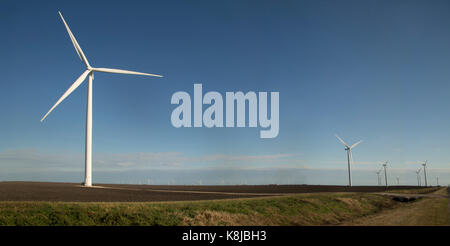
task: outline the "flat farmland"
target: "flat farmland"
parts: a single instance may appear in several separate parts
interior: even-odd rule
[[[113,184],[97,184],[92,188],[87,188],[75,183],[26,182],[0,182],[0,201],[50,201],[73,202],[143,202],[176,201],[212,200],[223,199],[246,198],[272,196],[306,193],[337,192],[383,192],[387,189],[382,186],[352,186],[354,187],[340,186],[310,185],[247,185],[213,186],[201,185],[197,186],[169,185],[135,185]],[[413,186],[392,186],[387,190],[397,190],[416,189],[419,187]]]
[[[442,187],[419,188],[415,187],[391,187],[363,186],[349,188],[345,186],[278,185],[207,186],[175,186],[151,185],[97,184],[90,189],[74,183],[18,182],[0,182],[0,225],[147,225],[170,226],[182,225],[186,226],[199,225],[336,225],[448,225],[448,198],[446,188]],[[393,197],[410,197],[417,197],[409,202],[401,202]]]

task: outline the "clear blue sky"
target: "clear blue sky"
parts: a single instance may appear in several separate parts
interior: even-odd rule
[[[56,11],[61,10],[92,66],[128,69],[165,75],[162,79],[124,75],[96,73],[94,83],[94,182],[206,183],[295,183],[346,184],[346,156],[343,147],[334,136],[335,132],[350,144],[362,138],[363,143],[354,150],[354,184],[374,184],[379,161],[390,160],[390,177],[400,176],[401,182],[414,184],[416,179],[413,170],[419,168],[418,161],[429,160],[429,179],[434,184],[438,175],[442,184],[450,183],[450,68],[450,2],[443,1],[126,1],[5,1],[0,2],[0,72],[0,180],[14,180],[81,181],[84,174],[84,135],[87,86],[83,84],[51,113],[42,124],[39,120],[84,70]],[[276,139],[260,139],[258,128],[174,128],[170,122],[170,115],[175,106],[170,104],[171,95],[177,91],[186,91],[193,95],[193,83],[202,83],[204,91],[217,91],[224,95],[228,91],[280,91],[280,132]]]

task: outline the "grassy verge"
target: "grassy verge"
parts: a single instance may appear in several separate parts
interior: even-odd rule
[[[345,221],[379,212],[384,209],[399,206],[399,204],[386,197],[365,193],[334,193],[330,194],[304,194],[276,197],[245,199],[186,202],[144,203],[94,203],[32,202],[0,202],[0,225],[329,225],[338,224]]]

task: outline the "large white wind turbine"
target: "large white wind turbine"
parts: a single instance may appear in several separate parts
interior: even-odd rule
[[[345,148],[345,149],[347,152],[348,166],[348,170],[349,186],[352,186],[351,170],[351,166],[353,162],[352,158],[352,154],[351,150],[363,141],[358,141],[358,142],[350,146],[345,143],[338,135],[335,135],[342,144],[344,144]]]
[[[64,24],[70,38],[78,55],[83,62],[86,66],[86,70],[81,75],[67,90],[58,100],[55,104],[44,116],[41,120],[41,122],[68,96],[78,87],[83,83],[87,76],[89,76],[87,103],[86,124],[86,135],[85,158],[85,179],[84,186],[92,186],[92,117],[92,85],[94,77],[94,72],[116,73],[123,74],[141,75],[158,77],[162,77],[161,75],[151,74],[131,71],[118,69],[104,68],[99,68],[91,67],[87,59],[82,50],[75,37],[72,33],[60,12],[58,12]]]

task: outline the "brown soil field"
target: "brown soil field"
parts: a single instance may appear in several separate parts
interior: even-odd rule
[[[375,186],[356,186],[352,187],[342,186],[298,185],[247,185],[225,186],[184,186],[178,185],[174,186],[158,185],[134,185],[112,184],[96,184],[94,188],[87,188],[75,183],[26,182],[0,182],[0,201],[52,201],[75,202],[138,202],[161,201],[174,201],[207,200],[241,198],[245,198],[288,194],[305,193],[328,192],[375,192],[386,191],[385,187]],[[388,190],[403,189],[415,189],[418,187],[412,186],[392,186]]]
[[[382,192],[392,190],[397,190],[416,189],[421,187],[413,186],[391,186],[387,189],[383,186],[355,186],[351,187],[345,186],[319,185],[185,185],[187,186],[179,185],[125,185],[121,184],[107,185],[103,185],[104,186],[127,188],[134,188],[156,190],[179,191],[181,190],[186,191],[211,192],[238,193],[273,194],[287,194],[306,193],[329,192]]]

